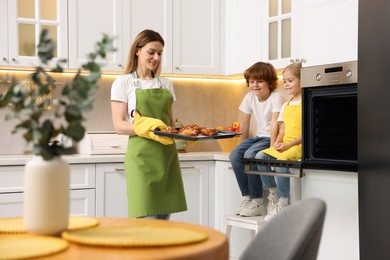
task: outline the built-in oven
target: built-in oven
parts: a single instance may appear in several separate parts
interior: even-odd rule
[[[357,171],[358,167],[357,156],[357,90],[358,86],[357,61],[341,63],[327,65],[302,68],[301,74],[303,126],[302,127],[302,167],[308,169],[319,169],[349,171]]]

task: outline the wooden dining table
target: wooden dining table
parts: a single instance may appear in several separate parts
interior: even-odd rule
[[[40,259],[53,260],[98,259],[158,259],[184,259],[189,260],[193,259],[212,260],[228,260],[229,251],[228,240],[225,234],[209,227],[198,225],[180,222],[162,220],[148,219],[109,218],[98,218],[100,227],[110,227],[133,226],[140,227],[144,226],[165,227],[172,227],[188,229],[200,232],[207,234],[207,239],[203,241],[181,245],[161,246],[131,247],[121,247],[91,246],[69,242],[69,247],[64,251],[40,258]]]

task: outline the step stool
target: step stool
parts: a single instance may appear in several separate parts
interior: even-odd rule
[[[229,239],[230,239],[231,232],[232,226],[237,227],[245,229],[249,229],[251,233],[251,235],[252,239],[264,224],[264,216],[247,217],[243,217],[238,215],[232,215],[230,216],[225,216],[226,222],[226,234]]]

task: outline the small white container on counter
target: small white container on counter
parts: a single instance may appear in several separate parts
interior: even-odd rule
[[[87,132],[84,137],[79,144],[79,153],[82,154],[94,155],[111,154],[125,154],[127,149],[128,140],[129,136],[125,135],[118,135],[116,132],[108,131],[106,132]]]

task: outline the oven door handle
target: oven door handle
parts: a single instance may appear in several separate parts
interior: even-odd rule
[[[303,173],[302,164],[300,161],[291,161],[275,160],[253,159],[247,159],[245,158],[241,160],[244,163],[245,173],[250,174],[266,175],[273,176],[279,176],[293,178],[301,178],[303,177]],[[250,169],[252,165],[258,166],[281,167],[288,168],[290,169],[290,173],[280,173],[272,171],[262,171]]]

